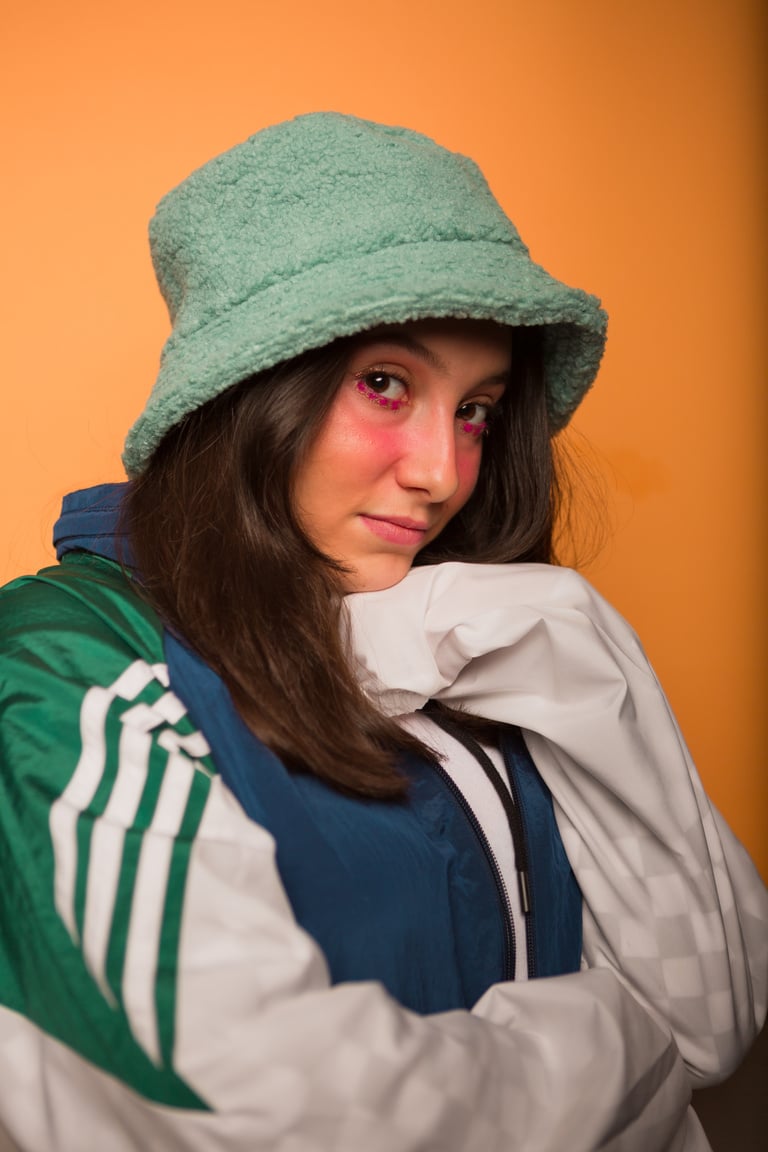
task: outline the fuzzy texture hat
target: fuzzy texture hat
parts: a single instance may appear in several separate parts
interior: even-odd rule
[[[123,459],[128,475],[140,474],[164,434],[192,410],[248,376],[336,339],[383,324],[444,317],[490,319],[505,325],[544,326],[544,374],[553,431],[566,423],[596,376],[605,341],[606,316],[595,297],[561,284],[532,262],[513,224],[504,214],[475,163],[410,130],[386,126],[335,113],[315,113],[265,129],[199,169],[161,201],[150,225],[150,247],[158,280],[174,327],[163,351],[158,379],[144,410],[127,437]]]

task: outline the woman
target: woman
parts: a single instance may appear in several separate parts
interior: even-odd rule
[[[558,283],[535,265],[474,165],[415,133],[322,113],[268,129],[202,168],[161,202],[150,230],[154,262],[174,322],[153,394],[125,444],[128,483],[72,494],[55,531],[60,564],[3,592],[3,910],[0,1111],[7,1146],[34,1149],[590,1149],[707,1148],[688,1103],[691,1085],[727,1074],[751,1041],[763,1015],[766,894],[744,853],[707,803],[659,688],[630,629],[576,574],[551,566],[556,494],[551,442],[594,379],[603,346],[606,320],[595,299]]]

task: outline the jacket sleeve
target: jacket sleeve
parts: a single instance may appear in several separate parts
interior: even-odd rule
[[[300,1152],[307,1148],[375,1152],[487,1150],[687,1152],[708,1147],[688,1106],[689,1083],[671,1035],[607,969],[490,990],[473,1011],[421,1017],[406,1011],[372,983],[330,986],[325,961],[315,944],[296,924],[279,881],[271,837],[247,818],[214,771],[205,742],[167,686],[166,670],[151,633],[111,618],[108,602],[94,609],[59,589],[23,586],[4,596],[0,626],[1,771],[0,850],[5,879],[0,894],[0,1143],[5,1147],[58,1152],[210,1150]]]
[[[584,960],[591,968],[609,969],[672,1032],[697,1088],[731,1073],[765,1020],[768,967],[768,894],[747,854],[709,802],[666,699],[632,629],[576,572],[542,565],[480,566],[446,564],[412,571],[401,584],[385,592],[349,597],[353,640],[369,690],[390,713],[411,710],[432,695],[489,718],[519,725],[552,796],[564,844],[584,898]]]

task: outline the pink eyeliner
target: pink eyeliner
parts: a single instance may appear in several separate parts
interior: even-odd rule
[[[358,380],[356,386],[359,393],[373,402],[392,411],[398,411],[402,404],[402,400],[391,400],[386,397],[380,395],[366,385],[363,380]]]

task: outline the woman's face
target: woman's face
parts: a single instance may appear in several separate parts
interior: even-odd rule
[[[347,568],[346,591],[374,591],[393,586],[406,575],[417,553],[435,538],[469,498],[475,486],[481,464],[485,417],[503,394],[508,378],[511,352],[511,332],[490,322],[431,319],[368,332],[355,344],[333,404],[296,477],[295,496],[300,521],[315,546]]]

